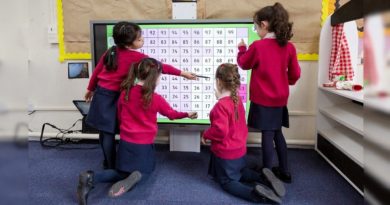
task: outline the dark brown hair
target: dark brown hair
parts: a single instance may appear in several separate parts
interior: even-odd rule
[[[235,107],[235,118],[238,119],[238,113],[237,108],[239,100],[239,96],[237,94],[237,90],[239,89],[240,83],[240,76],[238,72],[238,66],[234,64],[226,63],[219,66],[218,67],[216,73],[216,79],[219,79],[222,84],[223,88],[230,91],[231,92],[231,96],[230,96],[234,103]]]
[[[127,77],[121,84],[121,90],[126,91],[125,100],[128,101],[129,99],[129,93],[130,89],[134,86],[136,79],[144,81],[144,85],[142,87],[142,97],[144,108],[147,108],[150,104],[154,91],[156,87],[157,80],[162,71],[162,66],[160,62],[155,59],[151,58],[144,58],[138,63],[134,63],[131,68]]]
[[[261,21],[265,21],[269,22],[269,25],[268,30],[275,33],[277,42],[281,46],[285,46],[289,40],[293,37],[292,28],[293,23],[289,21],[289,15],[287,11],[281,4],[277,2],[272,6],[267,6],[259,10],[255,13],[253,18],[255,23],[259,25],[260,27]]]
[[[113,31],[113,38],[116,45],[113,46],[107,50],[103,63],[108,71],[116,71],[118,66],[117,53],[116,48],[125,48],[126,46],[130,46],[141,34],[141,29],[137,24],[129,22],[124,21],[120,22],[119,22],[114,26]]]

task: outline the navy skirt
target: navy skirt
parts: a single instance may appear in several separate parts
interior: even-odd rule
[[[289,127],[289,116],[287,106],[279,107],[268,107],[264,106],[251,102],[248,117],[248,126],[259,130],[279,130],[283,127]]]
[[[212,153],[211,152],[209,167],[208,174],[214,178],[217,182],[221,184],[225,184],[232,181],[238,181],[241,179],[242,173],[241,175],[241,170],[246,166],[246,162],[244,158],[244,156],[240,158],[231,160],[223,159],[216,156]]]
[[[130,173],[137,170],[146,175],[151,173],[154,171],[156,162],[155,155],[155,151],[154,144],[138,144],[127,142],[123,140],[120,140],[118,149],[117,154],[116,165],[116,169],[121,171]]]
[[[120,92],[112,91],[98,86],[95,91],[90,107],[86,120],[86,123],[92,127],[100,131],[104,131],[110,133],[118,133],[117,105],[118,100]]]

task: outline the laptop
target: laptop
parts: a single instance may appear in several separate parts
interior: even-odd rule
[[[83,117],[86,117],[89,111],[90,105],[90,103],[85,102],[87,101],[81,100],[73,100],[73,102],[77,109],[79,110]]]
[[[86,117],[88,114],[90,108],[90,104],[83,100],[73,100],[73,102],[76,107],[79,111],[83,117],[82,122],[82,133],[98,133],[100,132],[96,129],[86,124]]]

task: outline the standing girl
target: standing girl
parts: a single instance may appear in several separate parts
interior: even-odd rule
[[[115,145],[115,134],[117,130],[117,109],[116,107],[119,94],[120,85],[128,73],[131,65],[138,62],[142,59],[148,57],[142,53],[135,51],[143,46],[144,40],[141,34],[141,28],[136,24],[128,22],[118,22],[113,29],[113,37],[116,45],[107,50],[100,59],[91,77],[85,97],[87,102],[92,100],[89,112],[86,121],[89,125],[99,130],[99,140],[103,151],[104,159],[104,164],[106,168],[115,169],[115,156],[116,152]],[[194,79],[197,77],[190,73],[181,71],[169,65],[162,64],[162,73],[173,75],[182,76],[188,79]]]
[[[116,182],[110,189],[109,196],[113,197],[117,197],[128,191],[142,179],[144,180],[155,168],[155,157],[154,140],[157,133],[157,112],[167,117],[172,120],[184,118],[188,117],[194,120],[197,116],[197,112],[178,112],[172,109],[163,97],[154,92],[159,81],[163,66],[157,60],[150,58],[144,58],[138,63],[133,65],[129,72],[128,76],[121,85],[121,93],[118,102],[118,116],[120,127],[120,139],[117,158],[116,169],[109,169],[98,172],[89,171],[79,174],[78,196],[79,204],[86,204],[89,191],[93,188],[94,184],[105,182]]]
[[[274,141],[280,166],[272,169],[279,178],[288,183],[291,183],[291,176],[289,172],[287,161],[287,148],[285,139],[282,132],[282,126],[289,127],[289,119],[287,105],[289,94],[289,85],[294,85],[300,77],[300,68],[297,59],[296,50],[293,44],[289,42],[292,36],[292,23],[289,22],[289,16],[287,12],[280,3],[275,3],[274,5],[265,7],[256,12],[254,16],[254,21],[257,32],[261,39],[252,43],[248,50],[243,40],[238,46],[239,51],[237,61],[240,67],[246,70],[252,69],[250,88],[250,98],[251,102],[248,120],[248,126],[262,130],[263,167],[271,169],[274,150]]]
[[[276,178],[270,170],[266,168],[262,170],[264,177],[271,186],[275,190],[276,194],[270,189],[260,184],[251,186],[243,184],[242,182],[249,183],[262,183],[262,176],[258,173],[246,167],[246,163],[244,157],[246,153],[246,144],[248,131],[245,119],[245,111],[241,99],[237,96],[237,91],[240,85],[240,77],[237,66],[232,64],[222,64],[217,68],[216,75],[216,96],[218,101],[211,111],[210,116],[211,127],[203,133],[202,139],[202,143],[205,144],[205,140],[211,140],[211,155],[209,167],[209,173],[221,186],[224,190],[231,194],[249,201],[256,202],[265,202],[270,201],[280,203],[282,199],[278,196],[282,196],[286,193],[282,182]]]

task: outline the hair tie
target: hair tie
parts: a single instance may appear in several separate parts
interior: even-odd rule
[[[110,54],[111,56],[115,55],[115,52],[116,46],[112,46]]]
[[[233,79],[226,79],[224,82],[230,83],[233,82]]]

